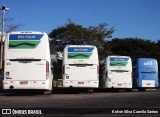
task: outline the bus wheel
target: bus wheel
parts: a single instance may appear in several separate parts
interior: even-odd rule
[[[93,93],[94,91],[94,89],[90,88],[92,89],[87,89],[87,93]]]
[[[47,90],[49,91],[44,91],[43,94],[46,95],[52,95],[52,90]]]
[[[131,89],[125,89],[126,92],[131,92],[133,90]]]
[[[138,91],[144,92],[147,90],[145,89],[141,89],[143,88],[137,90],[140,90]]]

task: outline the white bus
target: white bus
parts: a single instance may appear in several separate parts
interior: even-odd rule
[[[89,92],[93,92],[93,91],[94,88],[98,88],[99,84],[99,69],[98,54],[97,49],[95,46],[87,45],[69,45],[64,48],[63,59],[63,79],[62,81],[63,87],[83,88],[86,88]]]
[[[109,56],[107,57],[100,62],[100,86],[101,88],[105,88],[122,89],[131,90],[132,88],[132,65],[131,58],[127,56]]]
[[[43,90],[47,92],[52,92],[52,85],[53,75],[51,71],[50,53],[49,42],[47,34],[43,32],[12,32],[8,34],[7,35],[5,40],[4,59],[4,74],[3,85],[3,89],[7,90],[10,89],[15,90],[24,89],[28,89]]]

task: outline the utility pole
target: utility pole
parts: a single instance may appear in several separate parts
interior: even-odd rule
[[[3,6],[0,8],[2,11],[2,19],[1,26],[2,24],[1,35],[1,46],[0,59],[0,69],[1,71],[3,67],[2,63],[3,65],[3,56],[4,42],[4,34],[5,36],[4,31],[4,27],[5,15],[5,11],[8,11],[10,9],[5,7],[5,6]]]

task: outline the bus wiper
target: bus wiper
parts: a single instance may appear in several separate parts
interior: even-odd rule
[[[10,61],[41,61],[41,59],[10,59]]]
[[[80,67],[93,66],[93,64],[69,64],[69,66],[73,66]]]
[[[41,61],[41,59],[10,59],[10,61],[17,61],[21,63],[30,63],[34,61]]]
[[[110,70],[113,72],[128,72],[130,71],[124,70]]]
[[[157,73],[155,72],[142,72],[140,73],[152,74]]]

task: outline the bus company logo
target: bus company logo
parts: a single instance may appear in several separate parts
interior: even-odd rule
[[[115,58],[115,61],[125,61],[125,59],[123,58]]]
[[[35,39],[37,37],[34,35],[18,35],[18,39]]]
[[[144,65],[147,66],[152,66],[153,65],[152,61],[147,61],[149,62],[144,62]]]
[[[2,114],[11,114],[11,109],[2,109]]]
[[[110,61],[128,61],[130,59],[128,58],[110,58]]]
[[[69,47],[68,50],[68,52],[92,52],[94,48],[86,47]]]
[[[78,48],[80,49],[74,49],[75,52],[79,52],[79,51],[83,52],[87,52],[88,51],[87,47],[86,49],[82,48]]]

